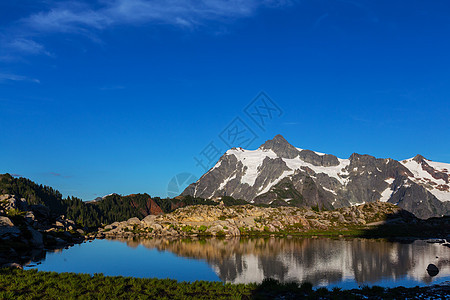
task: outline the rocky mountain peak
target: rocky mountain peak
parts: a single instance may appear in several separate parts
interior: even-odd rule
[[[260,149],[267,150],[271,150],[275,153],[280,157],[287,158],[291,159],[297,157],[299,154],[299,150],[290,144],[289,143],[283,136],[278,134],[272,139],[267,141],[259,147]]]
[[[419,154],[418,154],[412,159],[418,163],[420,163],[428,159],[426,159],[426,158]]]
[[[263,144],[259,147],[262,149],[272,149],[288,145],[290,145],[289,143],[282,135],[278,134],[273,139],[269,140],[268,140]]]
[[[408,159],[401,162],[390,158],[379,158],[366,154],[353,153],[349,159],[342,159],[330,154],[297,148],[292,145],[281,135],[277,135],[272,139],[268,140],[255,151],[246,150],[239,148],[228,150],[215,166],[197,181],[186,188],[182,195],[209,198],[225,195],[258,204],[300,206],[312,206],[327,209],[336,208],[378,201],[396,204],[400,207],[409,210],[421,218],[445,215],[450,212],[450,164],[430,161],[419,155],[413,159]]]

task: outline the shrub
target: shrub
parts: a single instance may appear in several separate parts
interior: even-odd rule
[[[216,237],[222,237],[226,236],[225,232],[222,230],[221,230],[216,233]]]
[[[17,209],[10,209],[9,211],[8,209],[6,213],[8,217],[21,217],[25,215],[27,213],[22,211],[21,211]]]

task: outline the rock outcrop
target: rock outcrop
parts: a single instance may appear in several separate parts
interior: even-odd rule
[[[217,206],[200,205],[181,208],[171,213],[157,216],[150,215],[141,220],[134,218],[121,222],[116,222],[99,229],[98,233],[92,234],[92,237],[105,238],[155,237],[160,236],[170,237],[197,236],[237,236],[271,234],[292,234],[319,231],[345,232],[356,228],[365,229],[392,224],[415,225],[425,221],[418,219],[412,214],[390,203],[374,202],[357,206],[341,208],[333,211],[316,211],[309,208],[281,207],[271,208],[246,205],[226,207],[221,205]],[[449,220],[439,221],[442,226],[450,225]]]
[[[38,259],[44,254],[44,248],[60,248],[69,246],[84,241],[84,231],[78,227],[72,220],[67,220],[64,216],[52,217],[48,208],[42,205],[28,205],[25,199],[16,197],[15,195],[4,194],[0,196],[0,266],[5,265],[9,265],[22,264],[30,260]]]

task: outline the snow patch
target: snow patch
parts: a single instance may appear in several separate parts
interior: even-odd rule
[[[409,169],[413,175],[416,180],[419,179],[428,179],[438,184],[446,184],[446,182],[442,179],[436,179],[431,176],[427,171],[423,170],[422,165],[418,163],[412,159],[408,159],[401,162],[405,167]],[[428,164],[431,161],[427,161]]]
[[[257,194],[260,195],[269,192],[272,187],[273,187],[283,179],[288,176],[294,173],[292,172],[294,171],[284,171],[282,175],[278,178],[274,180],[274,181],[270,183],[260,192]]]
[[[231,149],[226,152],[227,155],[234,155],[237,159],[239,161],[243,164],[244,168],[246,167],[245,174],[242,176],[241,183],[246,183],[250,186],[254,185],[256,180],[259,175],[259,170],[265,158],[268,157],[274,159],[278,156],[271,150],[260,149],[254,150],[245,150],[241,148],[237,149]]]
[[[393,189],[392,191],[391,187],[389,187],[385,189],[381,194],[381,196],[380,201],[383,202],[387,202],[391,197],[393,193]]]
[[[450,192],[448,191],[442,191],[435,188],[427,190],[434,195],[437,199],[443,202],[445,202],[450,201]]]
[[[325,187],[323,187],[323,189],[334,194],[334,195],[338,195],[337,194],[334,190],[329,189]]]
[[[433,182],[439,185],[450,186],[442,179],[436,179],[432,177],[433,176],[421,167],[423,166],[412,159],[414,158],[410,158],[402,161],[401,162],[413,175],[412,181],[423,186],[439,200],[443,202],[450,201],[450,189],[446,191],[442,191],[436,188],[429,185],[424,185],[429,181]],[[450,164],[444,163],[434,162],[429,160],[425,160],[427,164],[437,171],[441,172],[448,173],[450,169]]]
[[[389,178],[384,181],[390,185],[396,180],[393,178]]]
[[[389,184],[388,188],[385,189],[381,194],[380,202],[387,202],[391,197],[394,192],[392,185],[395,180],[394,178],[389,178],[384,181]]]
[[[348,175],[340,172],[341,170],[346,168],[350,163],[350,159],[339,159],[339,165],[326,167],[322,166],[316,166],[309,163],[305,162],[297,157],[298,158],[290,159],[282,158],[287,165],[292,170],[292,175],[294,170],[299,170],[303,167],[307,167],[311,169],[316,173],[322,173],[326,174],[331,177],[336,178],[341,184],[345,185],[348,183],[348,179],[344,179],[339,175]]]
[[[440,172],[441,172],[445,173],[450,174],[450,164],[446,163],[443,163],[426,160],[427,164],[434,168],[436,170]]]
[[[237,175],[235,173],[234,175],[224,180],[219,187],[219,190],[223,189],[229,181],[230,181],[236,178]]]

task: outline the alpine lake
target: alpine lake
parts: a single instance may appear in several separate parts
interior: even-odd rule
[[[263,238],[199,239],[176,239],[172,240],[159,238],[135,240],[101,239],[90,240],[67,249],[46,252],[42,260],[28,264],[23,268],[47,271],[83,273],[146,278],[168,278],[180,281],[194,281],[198,280],[219,281],[230,283],[260,283],[265,278],[273,278],[283,282],[310,282],[316,287],[324,286],[329,288],[338,287],[346,289],[375,285],[385,287],[403,286],[408,287],[433,285],[450,280],[450,248],[440,243],[424,240],[389,241],[381,239],[342,238],[338,239],[324,238],[289,238],[267,237]],[[429,274],[426,267],[430,264],[436,265],[439,270],[438,274]]]

